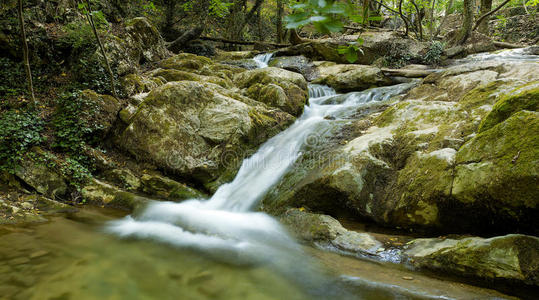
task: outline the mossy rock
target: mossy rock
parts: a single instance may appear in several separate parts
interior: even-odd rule
[[[206,198],[206,195],[186,185],[165,177],[157,175],[144,174],[141,178],[142,184],[141,191],[149,195],[158,197],[163,198],[169,200],[174,200],[199,199]]]
[[[213,64],[212,60],[206,57],[187,53],[182,53],[171,57],[160,62],[158,66],[164,69],[188,70],[198,70],[205,66]]]
[[[461,277],[479,279],[485,281],[535,285],[539,285],[539,239],[536,237],[518,234],[508,235],[486,239],[477,237],[458,239],[416,239],[409,243],[409,249],[404,252],[412,261],[414,266],[421,268],[439,271]]]
[[[502,97],[496,103],[490,112],[481,123],[479,128],[479,132],[483,132],[491,128],[497,124],[505,120],[515,113],[522,110],[539,111],[539,81],[536,81],[517,88]]]
[[[96,125],[96,127],[101,129],[97,133],[104,137],[110,130],[113,126],[118,116],[118,112],[120,111],[121,105],[120,101],[112,96],[99,94],[91,90],[84,90],[82,93],[82,97],[88,99],[92,106],[95,108],[95,112],[86,120],[89,124]]]
[[[167,82],[178,81],[189,81],[208,82],[216,84],[224,88],[231,88],[234,84],[227,78],[222,78],[214,76],[205,76],[189,72],[172,69],[158,69],[152,72],[152,76],[159,78],[164,78]]]
[[[190,81],[177,81],[168,83],[152,91],[138,108],[137,112],[130,119],[130,125],[115,139],[118,145],[136,157],[150,161],[162,169],[177,175],[189,177],[204,183],[214,180],[224,172],[228,163],[223,157],[228,153],[238,154],[244,153],[246,149],[252,149],[280,130],[284,129],[293,120],[292,116],[276,109],[269,109],[261,103],[211,83]],[[253,110],[274,120],[273,122],[256,123],[249,114]]]
[[[104,206],[123,209],[131,211],[135,210],[139,206],[147,203],[151,200],[126,191],[125,191],[107,183],[94,179],[94,180],[82,188],[81,193],[83,202],[95,205]]]
[[[491,214],[490,218],[495,218],[500,222],[506,222],[508,226],[513,226],[532,231],[537,229],[534,224],[538,217],[539,187],[539,135],[539,112],[521,111],[489,129],[480,133],[464,145],[456,154],[456,165],[452,194],[459,202],[482,206]]]

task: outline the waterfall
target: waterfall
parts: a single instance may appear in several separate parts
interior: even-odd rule
[[[257,64],[258,68],[263,68],[268,67],[268,64],[272,57],[273,57],[273,53],[263,53],[265,54],[260,54],[254,57],[253,59]]]

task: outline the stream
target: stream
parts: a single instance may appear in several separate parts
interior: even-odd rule
[[[417,83],[412,82],[340,95],[327,86],[309,85],[309,102],[302,115],[287,129],[264,143],[255,154],[244,160],[234,180],[221,186],[210,199],[190,199],[180,203],[155,201],[131,215],[125,216],[115,211],[93,208],[83,209],[79,212],[55,217],[49,223],[24,226],[0,226],[0,299],[437,299],[491,297],[501,297],[497,292],[419,275],[399,267],[347,258],[302,246],[293,239],[276,219],[257,210],[259,203],[282,179],[311,144],[314,134],[329,130],[337,124],[345,124],[360,109],[376,105],[404,93]],[[255,61],[259,67],[267,67],[271,54],[256,56]],[[411,275],[422,277],[412,283],[404,279]],[[480,59],[491,60],[490,55]]]

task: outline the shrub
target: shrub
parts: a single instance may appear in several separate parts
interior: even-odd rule
[[[26,152],[33,146],[40,144],[44,139],[41,134],[44,123],[37,113],[32,111],[27,111],[10,110],[3,112],[0,116],[0,170],[6,170],[12,173]]]
[[[430,65],[439,65],[441,61],[441,57],[442,57],[444,47],[444,43],[443,43],[439,41],[433,41],[424,57],[424,62]]]

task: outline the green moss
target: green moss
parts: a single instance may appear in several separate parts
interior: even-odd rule
[[[539,177],[539,134],[539,112],[521,111],[514,114],[506,120],[479,134],[465,144],[456,154],[456,160],[457,164],[455,181],[453,187],[453,193],[455,197],[464,202],[471,202],[483,199],[493,201],[493,205],[503,206],[508,210],[520,207],[538,207],[539,191],[537,184]]]
[[[503,82],[504,81],[497,80],[481,86],[475,88],[465,94],[459,102],[459,107],[464,110],[468,111],[477,107],[487,104],[493,104],[496,98],[496,93],[499,89]]]
[[[525,110],[537,111],[539,108],[539,80],[517,88],[497,101],[491,111],[480,124],[479,132],[482,132],[491,128],[497,124],[505,120],[518,111]]]

